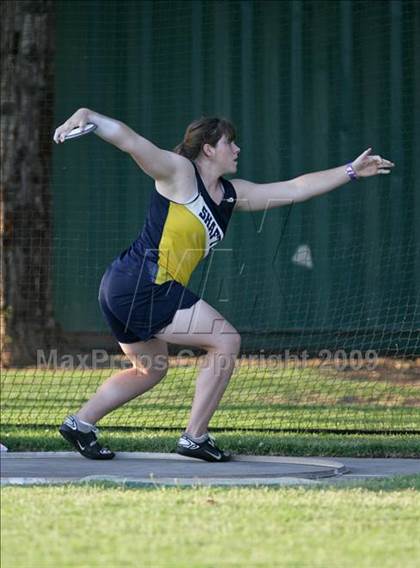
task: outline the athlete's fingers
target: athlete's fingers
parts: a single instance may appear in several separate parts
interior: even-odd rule
[[[364,158],[368,157],[372,150],[372,148],[370,147],[364,151],[356,160],[362,161]]]
[[[366,158],[370,157],[369,155],[373,148],[369,147],[353,161],[353,166],[355,165],[357,166],[362,164],[365,162]]]
[[[391,161],[384,158],[379,155],[374,155],[376,156],[371,156],[370,158],[377,163],[382,167],[384,166],[387,167],[393,167],[395,164]]]
[[[76,126],[71,122],[67,121],[57,130],[59,131],[58,138],[60,142],[64,142],[67,134]]]
[[[54,140],[58,145],[61,141],[61,127],[60,127],[56,129],[54,135]]]

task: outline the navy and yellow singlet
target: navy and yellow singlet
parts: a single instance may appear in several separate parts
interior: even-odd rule
[[[224,197],[219,205],[215,203],[208,193],[195,165],[194,165],[197,183],[197,194],[189,203],[182,204],[169,200],[154,190],[144,226],[138,237],[109,267],[103,277],[99,293],[99,300],[102,311],[113,333],[119,342],[126,343],[148,340],[172,321],[177,310],[192,307],[200,298],[185,287],[197,265],[224,236],[236,201],[236,193],[232,184],[227,180],[221,178],[224,191]]]

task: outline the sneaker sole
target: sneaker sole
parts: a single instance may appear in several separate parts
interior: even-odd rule
[[[177,447],[176,452],[180,455],[213,463],[218,463],[230,461],[232,458],[232,455],[222,454],[222,458],[218,459],[212,457],[208,454],[202,454],[198,455],[193,450],[189,450],[181,447]]]

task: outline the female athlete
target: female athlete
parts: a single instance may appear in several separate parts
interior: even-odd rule
[[[144,172],[156,181],[143,231],[129,248],[114,260],[103,276],[99,292],[99,301],[103,313],[122,350],[132,363],[132,367],[113,374],[77,413],[66,418],[59,431],[83,456],[93,459],[111,459],[115,454],[98,443],[95,424],[108,413],[152,388],[164,378],[168,367],[168,343],[203,348],[207,354],[199,372],[189,422],[178,442],[176,451],[180,454],[209,461],[226,461],[231,458],[229,453],[220,449],[208,432],[208,426],[228,384],[240,346],[240,336],[236,329],[217,311],[187,288],[188,281],[196,266],[223,237],[234,210],[256,211],[303,201],[330,191],[354,179],[390,173],[393,163],[377,155],[371,155],[370,147],[351,163],[332,169],[303,175],[287,181],[264,184],[238,179],[226,180],[223,176],[236,174],[240,149],[235,142],[235,128],[228,120],[217,118],[201,118],[188,126],[183,140],[173,152],[159,148],[123,123],[82,107],[54,132],[54,141],[61,144],[74,127],[85,128],[88,123],[95,123],[98,136],[130,155]]]

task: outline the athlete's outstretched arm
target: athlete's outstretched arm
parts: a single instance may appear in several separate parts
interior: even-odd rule
[[[395,163],[376,155],[371,155],[371,147],[352,162],[350,173],[348,173],[348,164],[332,169],[306,174],[288,181],[263,184],[258,184],[243,180],[231,180],[238,195],[236,209],[248,211],[263,210],[289,204],[293,202],[300,202],[330,191],[350,181],[352,174],[358,178],[373,176],[379,174],[389,174]]]
[[[67,121],[57,128],[54,134],[54,142],[59,143],[65,142],[65,136],[75,127],[83,127],[90,122],[97,126],[95,133],[104,140],[114,145],[121,150],[131,155],[145,173],[156,180],[167,180],[176,175],[179,170],[190,167],[188,160],[177,154],[159,148],[151,142],[138,134],[124,123],[108,117],[86,108],[80,108]]]

